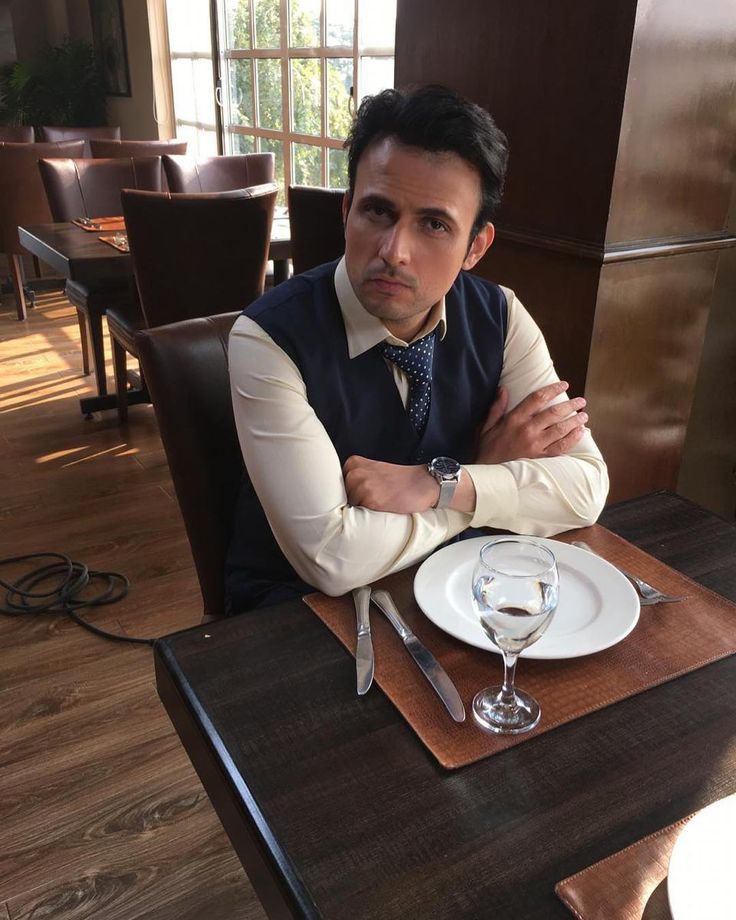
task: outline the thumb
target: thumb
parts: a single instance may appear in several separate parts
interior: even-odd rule
[[[487,430],[492,428],[501,420],[505,413],[507,408],[509,399],[508,390],[506,386],[499,386],[496,396],[491,406],[483,428]]]

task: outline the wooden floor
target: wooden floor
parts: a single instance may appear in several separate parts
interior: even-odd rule
[[[265,916],[155,693],[151,648],[110,642],[96,637],[66,619],[46,615],[35,618],[0,617],[0,920],[169,920],[248,920]],[[0,557],[43,551],[62,552],[94,569],[124,573],[132,582],[128,598],[89,616],[103,628],[154,637],[198,623],[202,610],[194,571],[151,407],[132,407],[128,428],[121,429],[113,412],[85,420],[78,409],[78,396],[92,391],[92,378],[83,377],[75,312],[60,294],[45,294],[24,324],[17,321],[12,297],[4,296],[0,311]],[[12,566],[3,566],[2,579],[19,572]]]

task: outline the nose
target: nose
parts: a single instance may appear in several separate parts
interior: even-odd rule
[[[388,266],[398,266],[408,263],[410,259],[410,242],[409,229],[398,220],[385,230],[381,240],[379,255]]]

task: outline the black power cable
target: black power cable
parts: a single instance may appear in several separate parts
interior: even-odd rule
[[[54,559],[58,561],[32,569],[23,575],[14,583],[0,579],[0,586],[6,590],[5,604],[0,607],[0,612],[15,616],[48,613],[64,613],[80,626],[105,639],[152,646],[155,640],[108,632],[90,623],[78,614],[77,610],[115,603],[127,595],[130,581],[123,575],[113,572],[95,571],[61,553],[51,552],[42,552],[0,559],[0,566],[27,562],[34,559]],[[96,596],[81,598],[81,593],[94,583],[101,583],[101,590]],[[34,590],[46,583],[48,590]]]

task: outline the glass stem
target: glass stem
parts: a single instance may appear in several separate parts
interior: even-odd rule
[[[504,652],[503,656],[504,666],[504,676],[499,701],[504,705],[512,706],[515,705],[515,689],[514,685],[515,679],[515,672],[518,659],[518,654]]]

